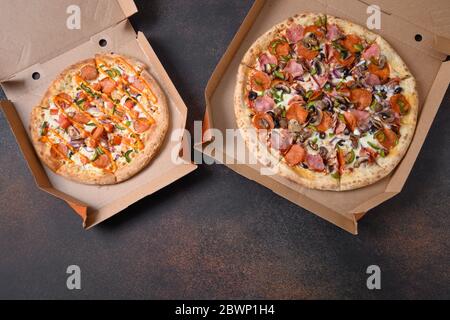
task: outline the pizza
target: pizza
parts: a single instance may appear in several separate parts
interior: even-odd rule
[[[33,108],[30,120],[30,128],[32,141],[39,157],[51,170],[60,175],[80,183],[102,185],[119,183],[131,177],[144,168],[156,154],[163,141],[168,128],[169,114],[166,99],[161,89],[155,80],[145,69],[144,64],[133,59],[115,54],[99,54],[92,58],[79,62],[67,68],[53,81],[39,104]]]
[[[360,188],[374,183],[386,176],[395,168],[405,154],[414,134],[419,106],[416,81],[401,58],[383,38],[354,23],[327,15],[317,14],[300,14],[274,27],[258,39],[246,53],[239,67],[234,100],[234,107],[238,127],[250,150],[263,164],[277,169],[277,173],[305,187],[323,190],[348,190]]]

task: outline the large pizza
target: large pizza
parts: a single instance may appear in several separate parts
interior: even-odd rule
[[[145,70],[145,66],[134,59],[114,54],[101,54],[68,67],[51,84],[39,105],[33,108],[30,123],[32,140],[38,155],[45,164],[56,173],[80,183],[101,185],[118,183],[129,178],[144,168],[156,154],[163,141],[168,127],[169,115],[166,99],[161,89],[153,77]]]
[[[238,72],[234,106],[238,126],[250,150],[264,164],[276,168],[279,174],[305,187],[324,190],[351,190],[372,184],[386,176],[395,168],[405,154],[414,134],[419,105],[416,81],[401,58],[383,38],[353,23],[327,15],[315,14],[301,14],[275,26],[256,41],[244,56]]]

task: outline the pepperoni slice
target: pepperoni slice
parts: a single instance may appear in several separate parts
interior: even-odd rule
[[[356,88],[358,89],[353,89],[351,92],[350,99],[355,105],[357,109],[364,109],[371,105],[373,97],[371,92],[365,89],[364,89]]]
[[[58,109],[50,109],[50,114],[53,115],[57,115],[58,113]]]
[[[411,107],[405,96],[402,94],[395,94],[397,95],[393,95],[390,99],[390,104],[392,109],[398,114],[403,115],[407,114]]]
[[[97,78],[98,76],[98,72],[95,66],[91,65],[86,65],[82,67],[80,71],[81,78],[82,78],[85,80],[93,80]]]
[[[317,38],[324,38],[325,36],[325,34],[320,27],[313,25],[309,26],[304,29],[304,36],[305,36],[309,33],[313,33],[315,34]]]
[[[340,37],[341,32],[339,28],[334,24],[330,25],[328,25],[327,30],[327,40],[332,41],[334,41]]]
[[[80,112],[76,112],[72,119],[76,122],[84,124],[88,123],[90,120],[90,118],[84,114]]]
[[[299,43],[297,46],[296,51],[299,56],[304,58],[307,60],[312,60],[318,56],[319,54],[319,52],[317,51],[311,50],[305,47],[301,44]]]
[[[110,94],[115,89],[117,85],[116,82],[109,78],[105,78],[100,81],[100,82],[102,89],[101,89],[103,93]]]
[[[95,140],[98,140],[102,135],[104,131],[103,127],[99,126],[101,127],[96,127],[94,130],[92,134],[92,138]]]
[[[291,27],[286,30],[286,37],[290,43],[296,43],[302,39],[303,37],[304,29],[302,26],[295,24],[294,23]]]
[[[58,122],[61,128],[66,129],[71,125],[71,123],[67,117],[63,114],[60,114],[59,117]]]
[[[345,39],[342,41],[342,45],[349,51],[352,53],[354,53],[362,51],[359,47],[362,46],[362,39],[355,35],[351,34],[349,35],[347,35]]]
[[[289,166],[295,166],[301,163],[305,160],[306,156],[306,152],[304,148],[298,144],[294,144],[285,155],[284,157]]]
[[[264,129],[269,130],[274,128],[274,123],[273,119],[269,114],[265,113],[259,113],[254,116],[252,121],[255,128],[260,129]]]
[[[389,63],[385,63],[385,66],[381,69],[376,65],[373,63],[371,63],[368,68],[369,72],[377,76],[379,76],[378,77],[382,83],[384,83],[389,79],[390,73],[390,68],[388,64]]]
[[[300,124],[304,124],[306,122],[308,115],[309,114],[307,110],[303,108],[301,104],[297,102],[293,102],[290,106],[287,112],[286,111],[286,116],[287,120],[291,120],[293,119],[297,120]]]
[[[50,150],[51,156],[57,159],[62,159],[66,158],[68,150],[68,147],[63,143],[59,143],[57,144],[53,144]]]
[[[347,124],[351,131],[353,131],[356,129],[357,125],[357,119],[353,113],[348,111],[344,113],[344,117],[347,123]]]
[[[100,154],[94,162],[93,161],[94,166],[95,166],[102,169],[106,168],[110,164],[110,160],[108,156],[109,155],[103,154],[101,156]]]
[[[290,51],[290,47],[288,42],[278,39],[273,41],[272,41],[269,46],[269,49],[270,53],[279,57],[285,56],[289,55]]]
[[[379,142],[382,146],[389,150],[396,146],[398,142],[398,137],[395,132],[388,128],[384,128],[383,131],[378,131],[375,135],[375,137]]]
[[[323,112],[323,117],[321,123],[316,127],[319,132],[324,132],[328,130],[332,125],[333,121],[332,117],[326,112]]]
[[[270,88],[271,82],[271,80],[269,76],[265,73],[261,71],[256,71],[252,76],[250,80],[250,84],[252,88],[253,89],[257,91],[263,91]]]
[[[377,45],[379,44],[374,43],[363,52],[362,57],[366,60],[371,60],[369,59],[374,58],[378,59],[381,51],[379,46]]]
[[[142,133],[146,131],[150,128],[151,125],[146,118],[140,118],[135,120],[133,125],[136,132],[138,133]]]

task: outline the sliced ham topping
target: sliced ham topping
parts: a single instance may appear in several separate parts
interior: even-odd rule
[[[104,131],[103,127],[99,126],[101,127],[97,127],[93,130],[92,137],[95,140],[97,140],[103,135]]]
[[[309,114],[307,110],[303,107],[301,103],[297,102],[295,102],[291,104],[286,114],[286,119],[289,120],[297,120],[300,124],[304,124],[306,121]]]
[[[374,58],[378,58],[380,55],[380,47],[378,46],[379,45],[375,43],[370,46],[362,53],[362,57],[366,60],[369,60],[374,57]]]
[[[334,49],[328,44],[326,44],[326,49],[325,49],[327,53],[326,57],[327,59],[327,61],[331,61],[333,59],[334,55]]]
[[[341,33],[339,29],[336,25],[332,24],[334,25],[329,25],[327,29],[327,40],[331,41],[335,41],[336,40],[340,37]]]
[[[308,154],[306,157],[306,161],[309,168],[313,170],[319,172],[321,172],[326,169],[325,168],[322,157],[319,155],[314,155]]]
[[[292,75],[293,78],[299,77],[299,76],[303,75],[304,71],[302,65],[298,63],[294,60],[290,60],[284,69],[284,71]]]
[[[134,81],[132,82],[132,86],[137,89],[137,90],[142,91],[145,89],[145,85],[143,81],[142,80],[138,78],[134,78]],[[131,84],[131,79],[130,82]]]
[[[267,53],[263,53],[259,58],[260,67],[264,70],[265,65],[270,64],[278,65],[278,61],[277,58],[273,55]]]
[[[299,41],[303,39],[304,29],[302,26],[295,24],[293,24],[290,28],[286,30],[286,38],[288,39],[289,43],[296,43]]]
[[[305,102],[303,98],[303,97],[297,95],[295,96],[288,101],[288,105],[290,105],[296,102],[304,103]]]
[[[277,150],[281,151],[285,151],[289,149],[291,147],[292,143],[292,137],[289,131],[285,129],[282,129],[278,130],[272,130],[271,135],[270,141],[271,147]]]
[[[273,109],[275,105],[275,103],[273,99],[267,96],[262,96],[264,97],[258,97],[254,102],[254,109],[258,112],[266,112]]]

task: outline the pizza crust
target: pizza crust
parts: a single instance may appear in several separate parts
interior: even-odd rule
[[[158,113],[153,116],[155,123],[141,138],[144,143],[144,150],[137,155],[130,164],[123,166],[119,166],[115,173],[95,168],[85,169],[78,165],[68,161],[56,159],[50,154],[50,147],[46,144],[40,141],[40,130],[41,125],[44,120],[42,109],[48,105],[48,100],[57,94],[63,92],[62,88],[66,78],[69,75],[78,73],[81,68],[86,65],[95,65],[95,59],[87,59],[76,63],[66,68],[50,85],[40,103],[32,109],[30,123],[31,140],[38,155],[45,165],[57,174],[76,182],[85,184],[104,185],[120,183],[130,178],[147,166],[157,153],[164,140],[169,124],[169,112],[166,98],[161,88],[156,81],[145,69],[145,65],[135,59],[114,54],[102,54],[97,56],[105,60],[120,57],[125,60],[136,69],[143,69],[142,76],[150,85],[154,94],[157,98]]]

